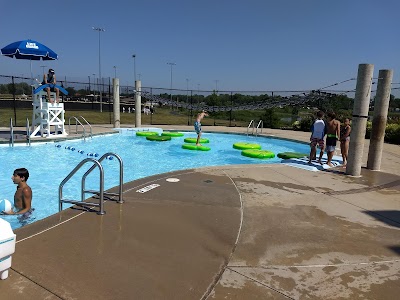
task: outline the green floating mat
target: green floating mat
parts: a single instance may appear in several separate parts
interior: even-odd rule
[[[248,157],[261,159],[265,159],[274,158],[275,156],[275,154],[273,152],[265,150],[253,149],[246,149],[241,152],[242,155]]]
[[[164,133],[163,131],[161,135],[164,136],[176,137],[180,137],[184,136],[184,134],[180,132],[173,132],[165,131]]]
[[[198,146],[191,144],[183,144],[182,147],[184,149],[191,150],[208,151],[212,149],[206,146]]]
[[[153,135],[149,135],[151,136],[147,136],[146,139],[152,141],[167,141],[171,140],[171,137],[169,136],[163,136]]]
[[[157,132],[145,131],[137,131],[136,134],[136,136],[151,136],[155,135],[158,136],[158,133]]]
[[[253,143],[239,142],[233,144],[233,148],[241,150],[250,149],[261,149],[261,145]]]
[[[197,138],[185,138],[184,141],[186,143],[195,143],[197,142]],[[209,143],[209,140],[205,138],[200,138],[199,143]]]
[[[308,154],[295,152],[282,152],[284,153],[279,153],[276,155],[280,158],[284,159],[297,158],[301,158],[307,156],[308,156]]]

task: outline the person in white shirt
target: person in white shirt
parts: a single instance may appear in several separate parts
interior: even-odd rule
[[[313,124],[311,128],[312,133],[310,139],[310,149],[311,147],[308,164],[309,163],[310,165],[312,161],[316,157],[317,145],[319,146],[320,150],[320,152],[318,161],[321,165],[322,163],[322,158],[324,151],[325,146],[324,142],[324,138],[326,130],[326,125],[323,119],[324,115],[324,112],[318,110],[317,115],[317,119]]]

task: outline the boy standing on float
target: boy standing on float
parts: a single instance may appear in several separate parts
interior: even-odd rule
[[[208,114],[207,112],[203,110],[202,112],[198,114],[195,122],[194,123],[194,128],[198,136],[197,137],[196,146],[201,146],[200,141],[201,136],[202,132],[201,125],[201,120],[206,116],[208,116]]]

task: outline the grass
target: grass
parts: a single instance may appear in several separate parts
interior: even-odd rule
[[[157,108],[155,113],[153,115],[149,114],[149,115],[142,114],[141,119],[142,125],[188,125],[188,118],[191,126],[192,126],[196,116],[188,116],[186,111],[171,110],[170,108]],[[105,111],[101,112],[97,111],[83,110],[67,110],[65,113],[65,124],[67,124],[70,117],[75,116],[77,117],[82,116],[91,124],[113,124],[113,112]],[[23,127],[26,126],[26,119],[28,118],[31,125],[33,109],[24,109],[20,108],[16,110],[16,121],[15,123],[14,112],[12,108],[0,108],[0,127],[10,127],[10,118],[12,118],[15,126]],[[203,119],[202,124],[205,126],[209,125],[228,126],[230,125],[229,119],[222,119],[218,118],[214,119],[212,116]],[[120,113],[121,120],[121,124],[126,125],[133,125],[135,122],[135,113]],[[239,121],[232,121],[231,126],[247,126],[249,122]]]

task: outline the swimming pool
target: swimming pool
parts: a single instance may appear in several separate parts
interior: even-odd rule
[[[29,221],[23,224],[19,222],[16,216],[0,216],[11,223],[13,229],[20,227],[25,224],[39,220],[58,212],[58,189],[61,182],[73,169],[79,162],[88,157],[86,153],[98,153],[100,156],[108,152],[114,152],[122,158],[124,165],[124,182],[130,181],[157,174],[173,171],[200,167],[237,164],[255,164],[278,163],[282,160],[277,158],[262,160],[242,156],[240,150],[233,149],[232,144],[238,142],[247,142],[260,144],[264,150],[270,150],[276,154],[282,152],[298,152],[309,153],[309,145],[274,138],[249,136],[234,134],[212,133],[203,133],[202,137],[210,140],[208,146],[212,149],[206,152],[186,150],[181,148],[184,138],[197,136],[192,132],[185,132],[184,137],[177,137],[165,142],[157,142],[149,141],[144,137],[137,137],[134,130],[126,129],[114,134],[95,137],[91,139],[81,140],[71,140],[58,143],[51,142],[40,144],[32,144],[32,146],[0,147],[0,156],[3,160],[1,169],[0,184],[0,199],[7,199],[12,200],[16,188],[11,179],[14,169],[24,167],[31,173],[27,183],[31,186],[33,193],[32,206],[36,209]],[[63,197],[70,199],[80,199],[80,188],[82,175],[86,172],[91,165],[87,164],[64,186]],[[102,164],[104,169],[105,189],[117,186],[119,178],[119,162],[115,160],[104,160]],[[99,190],[98,168],[87,177],[86,184],[87,189]],[[75,148],[74,152],[65,148],[69,146]],[[82,150],[83,154],[77,151]]]

